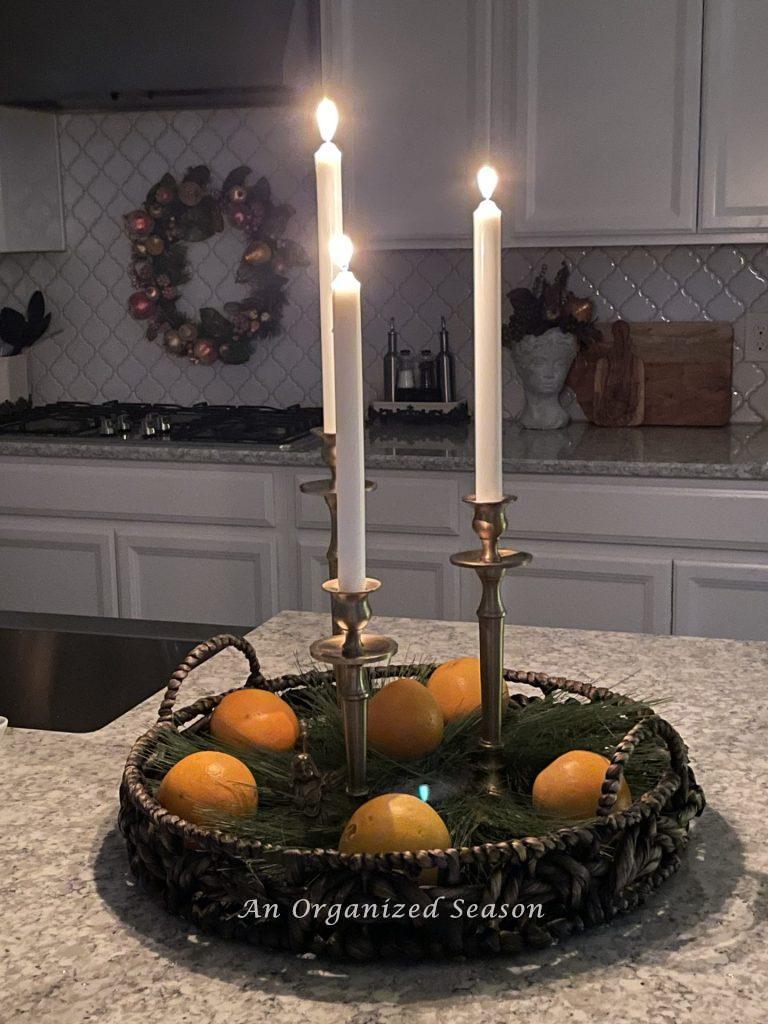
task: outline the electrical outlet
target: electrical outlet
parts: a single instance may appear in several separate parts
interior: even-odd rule
[[[768,362],[768,313],[747,313],[745,320],[745,349],[744,356],[747,361],[760,362]]]

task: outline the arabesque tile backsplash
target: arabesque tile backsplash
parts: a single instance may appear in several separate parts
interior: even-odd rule
[[[192,163],[209,163],[217,179],[242,162],[270,178],[276,197],[292,203],[297,212],[288,232],[315,252],[313,139],[305,117],[285,110],[223,110],[61,115],[59,123],[68,250],[57,253],[0,256],[0,304],[22,305],[37,286],[44,290],[59,332],[33,347],[31,369],[34,401],[118,399],[188,403],[203,400],[216,403],[321,403],[316,277],[314,265],[293,275],[282,336],[264,343],[246,366],[195,366],[166,354],[158,343],[145,341],[142,325],[127,315],[129,246],[122,230],[122,215],[142,202],[148,187],[167,170],[182,172]],[[504,252],[504,290],[528,282],[543,262],[554,269],[564,257],[572,266],[572,290],[593,296],[600,318],[620,316],[628,320],[721,320],[735,323],[734,421],[768,421],[768,364],[752,364],[743,359],[743,317],[748,310],[768,312],[768,249],[763,244],[707,246],[591,247],[563,250],[511,249]],[[361,253],[355,268],[363,283],[366,384],[369,397],[377,397],[389,317],[396,317],[404,348],[435,347],[440,314],[446,315],[456,358],[458,391],[465,396],[471,389],[472,254],[465,250]],[[190,305],[221,305],[239,293],[233,276],[241,248],[233,233],[189,247],[194,276],[184,293]],[[518,413],[522,398],[510,357],[505,356],[505,413]]]

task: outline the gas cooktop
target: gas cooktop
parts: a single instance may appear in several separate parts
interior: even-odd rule
[[[124,403],[114,401],[101,404],[62,402],[13,412],[0,418],[0,436],[46,437],[144,441],[151,443],[166,441],[205,442],[283,446],[309,434],[313,428],[322,425],[322,409],[297,405],[282,409],[265,406],[224,406],[202,403],[187,407],[165,404]]]

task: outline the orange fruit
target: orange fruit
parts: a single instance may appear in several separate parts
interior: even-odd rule
[[[345,826],[339,842],[339,851],[343,853],[378,853],[441,849],[449,848],[451,842],[448,830],[440,815],[428,804],[414,796],[398,793],[377,796],[361,805],[354,813]]]
[[[297,741],[299,733],[299,723],[293,709],[282,699],[274,693],[257,689],[243,689],[232,692],[223,698],[212,714],[209,730],[215,738],[235,748],[244,749],[255,747],[266,750],[282,751],[292,749]]]
[[[481,706],[480,662],[478,658],[466,657],[449,661],[437,667],[430,677],[426,686],[441,706],[446,723],[464,716]]]
[[[174,765],[163,778],[157,796],[158,802],[172,813],[188,821],[198,824],[205,824],[206,812],[215,811],[227,814],[246,816],[255,812],[258,802],[258,791],[255,779],[248,767],[232,755],[216,751],[199,751],[186,756]]]
[[[387,683],[370,700],[368,714],[368,738],[371,748],[395,760],[408,760],[421,757],[435,750],[442,740],[444,728],[443,715],[437,702],[422,683],[414,678],[398,678]]]
[[[610,760],[602,755],[590,751],[574,750],[560,756],[539,773],[534,783],[532,793],[534,808],[541,813],[557,817],[576,820],[584,820],[595,817],[602,786]],[[612,813],[617,813],[627,809],[632,803],[632,796],[625,778],[621,784]]]

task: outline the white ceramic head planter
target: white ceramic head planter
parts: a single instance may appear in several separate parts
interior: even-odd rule
[[[555,429],[568,425],[570,416],[560,403],[560,396],[567,376],[577,352],[577,343],[573,335],[565,334],[556,326],[539,336],[527,335],[512,346],[513,359],[524,388],[525,405],[519,419],[522,426],[531,429]]]

